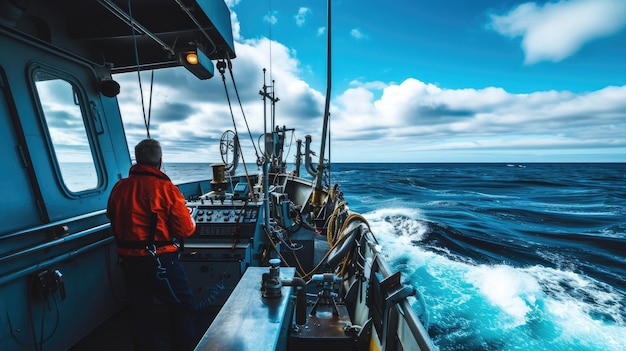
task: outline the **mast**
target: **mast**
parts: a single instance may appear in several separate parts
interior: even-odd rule
[[[269,228],[270,211],[269,206],[269,181],[270,165],[276,155],[276,134],[273,130],[273,125],[275,122],[275,103],[280,100],[274,96],[274,86],[267,86],[265,73],[267,69],[263,68],[264,80],[263,89],[259,93],[263,99],[264,123],[264,135],[263,133],[264,145],[263,172],[263,203],[265,223],[265,227]],[[270,129],[268,132],[267,100],[269,99],[271,103],[270,118]],[[268,91],[268,87],[272,90],[271,95]]]
[[[324,164],[324,159],[326,142],[328,131],[328,127],[330,114],[329,111],[332,81],[331,76],[331,62],[332,64],[331,55],[331,0],[327,0],[327,85],[325,105],[322,135],[316,179],[315,187],[312,196],[311,204],[316,211],[321,207],[322,183]]]
[[[269,163],[271,156],[269,149],[270,145],[268,141],[267,118],[267,99],[269,96],[267,89],[268,88],[265,82],[265,73],[266,71],[264,67],[263,71],[264,75],[264,79],[263,90],[259,92],[263,96],[264,112],[264,148],[263,177],[263,197],[264,219],[264,225],[267,231],[269,228],[270,216],[269,201]]]

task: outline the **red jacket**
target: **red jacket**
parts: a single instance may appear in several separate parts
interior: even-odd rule
[[[154,236],[153,241],[157,243],[157,254],[178,251],[177,246],[169,242],[174,238],[185,238],[191,236],[195,230],[195,224],[186,205],[185,200],[180,191],[163,172],[154,167],[137,164],[130,168],[129,177],[121,180],[112,189],[108,202],[107,215],[111,222],[113,232],[118,244],[117,253],[124,256],[145,256],[150,254],[145,248],[144,244],[151,241],[151,217],[153,217]]]

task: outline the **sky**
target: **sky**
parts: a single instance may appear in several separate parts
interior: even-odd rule
[[[626,162],[626,0],[511,1],[507,0],[404,0],[400,1],[336,0],[331,3],[331,65],[330,140],[326,157],[335,162]],[[259,92],[265,82],[273,87],[276,98],[276,125],[297,129],[289,136],[291,158],[295,153],[295,140],[313,136],[312,149],[319,151],[327,83],[327,3],[320,0],[229,0],[237,57],[232,62],[236,93],[230,76],[226,77],[228,96],[218,72],[211,80],[201,81],[182,68],[155,71],[150,117],[150,135],[162,142],[165,162],[220,162],[219,140],[224,130],[238,130],[246,163],[256,161],[253,145],[270,123],[264,121],[264,105]],[[118,97],[130,148],[146,136],[136,72],[116,76],[123,89]],[[145,107],[148,103],[150,72],[142,72]],[[238,105],[236,91],[243,105]]]

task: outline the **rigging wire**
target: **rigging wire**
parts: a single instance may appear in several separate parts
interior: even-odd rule
[[[232,78],[232,64],[230,60],[228,60],[228,63],[221,58],[217,63],[217,67],[222,77],[225,93],[229,108],[234,129],[235,135],[239,135],[238,134],[236,123],[228,90],[226,83],[225,73],[227,64],[229,67],[229,71]],[[251,199],[255,200],[255,196],[253,188],[247,168],[243,152],[241,145],[238,140],[235,147],[237,147],[242,158],[246,180],[249,188]],[[237,97],[243,113],[243,110],[241,100],[237,92]],[[235,84],[235,92],[237,90]],[[234,83],[234,76],[233,78],[233,85]],[[245,113],[244,115],[244,121],[245,119]],[[255,151],[256,153],[256,146]],[[247,126],[247,120],[246,123]],[[258,152],[257,155],[258,158]]]
[[[149,99],[148,112],[148,122],[146,126],[147,130],[149,130],[150,121],[151,117],[152,99],[153,95],[154,77],[154,70],[151,70],[151,74],[150,91]]]
[[[227,58],[229,72],[233,86],[241,111],[249,136],[255,151],[255,156],[257,157],[257,161],[261,160],[260,159],[259,153],[254,142],[254,140],[245,114],[237,86],[232,69],[232,63],[229,57],[228,60]],[[233,118],[233,124],[234,122],[234,116]],[[232,116],[232,109],[231,114]],[[245,166],[245,161],[244,164]]]
[[[143,87],[142,85],[140,64],[138,51],[138,47],[135,27],[134,24],[132,12],[131,0],[128,1],[128,6],[130,25],[132,33],[137,71],[141,102],[144,123],[146,130],[147,136],[150,140],[150,117],[152,98],[152,90],[154,74],[154,71],[152,71],[152,75],[150,91],[150,101],[148,109],[148,114],[146,114],[146,109],[144,101]]]

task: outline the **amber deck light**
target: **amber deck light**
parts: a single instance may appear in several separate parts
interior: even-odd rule
[[[200,50],[188,50],[190,51],[179,52],[179,62],[187,69],[197,77],[202,80],[209,79],[214,76],[214,66],[212,61]]]
[[[186,60],[188,64],[194,65],[198,64],[198,57],[196,53],[195,52],[191,52],[186,55]]]

